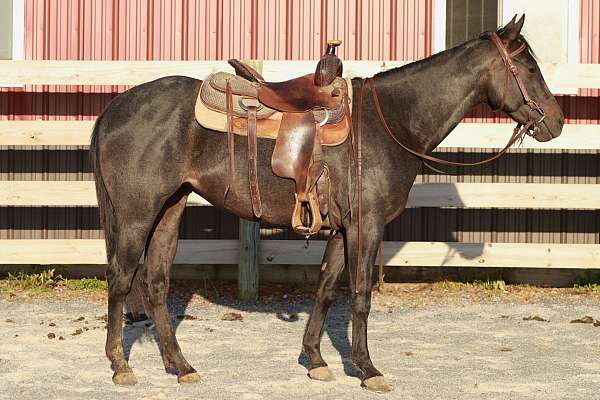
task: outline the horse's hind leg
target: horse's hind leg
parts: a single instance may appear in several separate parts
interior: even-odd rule
[[[151,227],[151,223],[143,224],[127,223],[123,220],[117,227],[113,254],[109,254],[108,266],[106,275],[108,283],[108,314],[106,350],[106,354],[111,362],[114,371],[113,380],[114,384],[131,385],[136,384],[136,379],[124,355],[122,338],[123,334],[122,323],[122,316],[124,300],[129,291],[138,266],[139,260],[143,251],[145,241]]]
[[[317,293],[314,307],[308,322],[303,339],[303,351],[308,358],[310,363],[309,370],[309,377],[316,380],[329,381],[334,380],[334,376],[328,369],[327,364],[321,356],[320,345],[324,324],[328,309],[335,299],[335,291],[336,285],[343,270],[345,261],[344,250],[344,242],[342,234],[336,232],[328,241],[321,268],[319,280],[319,287]]]
[[[145,265],[147,272],[147,295],[148,305],[156,327],[160,342],[162,356],[166,368],[176,368],[179,382],[194,382],[200,380],[194,369],[185,359],[177,342],[167,307],[167,296],[170,270],[176,253],[179,227],[187,199],[188,193],[180,193],[165,205],[164,212],[160,215],[149,243]]]

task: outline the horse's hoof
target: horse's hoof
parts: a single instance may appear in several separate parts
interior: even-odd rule
[[[316,380],[329,382],[335,380],[335,376],[333,374],[326,365],[322,367],[319,367],[309,370],[308,375],[311,379]]]
[[[201,379],[199,374],[195,372],[191,372],[180,376],[178,376],[178,383],[182,384],[187,383],[196,383],[200,381]]]
[[[133,385],[137,384],[137,380],[133,372],[131,371],[128,371],[124,372],[115,372],[112,379],[114,383],[114,384],[119,385],[134,386]]]
[[[362,382],[362,386],[366,389],[378,393],[385,393],[389,392],[393,390],[391,386],[386,383],[383,376],[374,376],[366,379]]]

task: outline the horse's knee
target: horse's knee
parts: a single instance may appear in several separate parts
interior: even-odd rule
[[[354,295],[352,301],[352,309],[354,314],[360,317],[365,317],[369,314],[371,306],[371,300],[369,295],[361,295],[360,293]]]
[[[112,278],[108,279],[108,288],[109,296],[124,296],[128,294],[131,288],[133,279],[133,273],[122,273],[120,274],[115,274]]]

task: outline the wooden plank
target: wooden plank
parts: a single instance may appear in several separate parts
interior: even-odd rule
[[[518,183],[425,183],[414,185],[409,196],[408,207],[490,208],[572,209],[600,209],[600,185],[588,184],[540,184]],[[97,206],[94,182],[90,181],[0,181],[0,206]],[[197,206],[209,206],[208,202],[195,194],[191,194],[188,200],[188,205]]]
[[[535,268],[563,268],[600,269],[600,244],[542,244],[520,243],[466,243],[444,242],[384,242],[384,260],[386,266],[421,266]],[[104,240],[0,240],[0,264],[14,264],[67,265],[104,264],[106,261]],[[307,248],[304,240],[262,240],[259,255],[259,263],[277,265],[320,265],[326,241],[311,241]],[[175,264],[236,264],[239,256],[239,242],[235,240],[181,240],[179,244]]]
[[[203,80],[208,74],[219,71],[233,71],[226,61],[66,61],[44,60],[10,61],[0,60],[0,86],[20,84],[93,85],[135,85],[150,81],[161,77],[173,75],[183,75]]]
[[[600,64],[569,64],[548,63],[539,65],[545,80],[549,87],[554,88],[600,88]]]
[[[74,240],[0,240],[0,264],[35,264],[46,265],[59,264],[63,265],[76,264],[106,264],[105,240],[92,239],[92,240],[76,239]],[[176,264],[237,264],[239,249],[237,240],[205,240],[187,241],[183,240],[178,242],[178,252],[175,259]]]
[[[508,141],[516,124],[460,123],[438,147],[438,151],[450,147],[497,149],[504,147]],[[513,146],[513,148],[528,149],[554,149],[571,150],[600,149],[600,125],[569,124],[564,126],[563,130],[560,136],[547,142],[539,142],[528,136],[524,140],[522,144]]]
[[[95,190],[95,185],[93,181],[0,181],[0,206],[84,206],[93,207],[97,206],[97,202]],[[188,199],[188,205],[199,206],[210,206],[210,203],[193,192]]]
[[[64,145],[90,145],[90,137],[95,121],[39,121],[0,121],[0,145],[47,145],[51,146]]]
[[[600,268],[600,245],[592,244],[541,244],[519,243],[466,243],[444,242],[384,242],[384,261],[386,266],[424,266],[476,267],[545,268]],[[266,240],[262,242],[261,263],[266,264],[298,264],[319,265],[325,248],[325,241],[311,241],[309,247],[305,248],[300,241],[274,241]]]
[[[238,276],[238,290],[239,288],[238,298],[242,301],[256,301],[258,297],[259,271],[259,244],[263,242],[260,241],[260,225],[258,222],[239,219],[239,253]]]
[[[16,84],[107,85],[135,85],[169,75],[183,75],[202,79],[210,73],[218,71],[233,71],[225,61],[66,61],[44,60],[4,61],[0,62],[0,86],[12,86]],[[549,86],[553,88],[600,88],[600,64],[541,64],[540,68]],[[316,61],[263,61],[263,72],[266,79],[273,80],[282,80],[314,71]],[[370,61],[349,61],[344,61],[345,76],[371,76],[380,71],[406,64],[408,62]]]
[[[46,145],[50,146],[65,145],[89,145],[91,131],[93,127],[94,121],[0,121],[0,145]],[[450,147],[479,148],[494,149],[504,147],[515,125],[511,124],[462,123],[440,144],[438,151]],[[548,142],[540,143],[529,137],[524,140],[523,144],[514,148],[531,149],[561,149],[568,150],[591,149],[600,149],[600,127],[596,125],[566,125],[563,129],[561,136]]]

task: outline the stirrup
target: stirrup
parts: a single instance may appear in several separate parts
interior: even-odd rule
[[[323,222],[322,220],[318,200],[312,191],[307,194],[308,198],[299,199],[298,193],[295,193],[295,204],[292,217],[292,228],[297,233],[306,236],[310,236],[319,232]],[[311,215],[311,225],[306,227],[302,221],[302,206],[307,203],[308,203]]]

